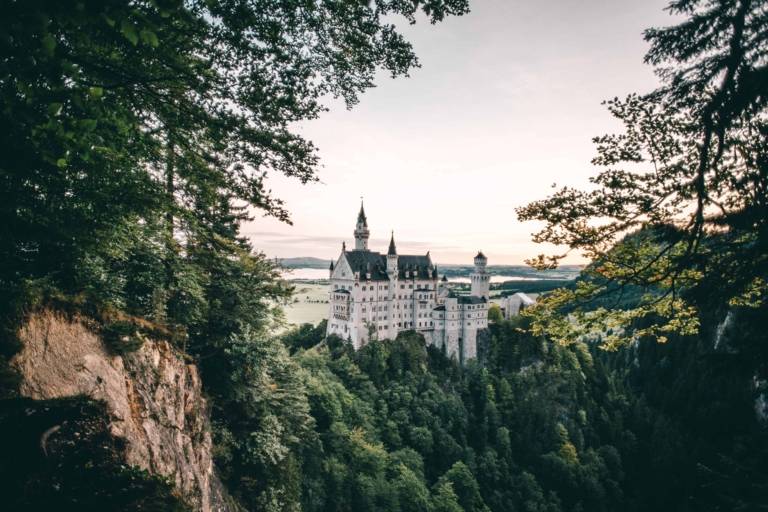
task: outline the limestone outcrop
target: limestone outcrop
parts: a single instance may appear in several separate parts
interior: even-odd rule
[[[31,315],[18,332],[22,347],[11,363],[21,376],[19,391],[22,396],[38,400],[83,396],[104,402],[109,416],[109,428],[112,435],[123,440],[125,462],[169,479],[183,498],[197,510],[207,512],[227,509],[220,485],[213,470],[211,437],[206,400],[202,394],[201,383],[196,366],[186,362],[181,353],[165,341],[148,340],[136,351],[123,355],[112,354],[83,318],[69,318],[52,311],[44,310]]]

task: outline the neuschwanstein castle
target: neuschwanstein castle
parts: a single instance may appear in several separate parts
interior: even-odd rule
[[[399,331],[414,330],[424,335],[427,342],[445,350],[448,355],[462,362],[476,357],[477,330],[487,328],[489,299],[490,277],[486,270],[487,259],[480,251],[474,259],[475,269],[471,276],[471,294],[455,296],[448,290],[446,277],[439,279],[437,267],[433,264],[429,252],[425,255],[398,255],[393,234],[386,255],[368,249],[369,230],[362,203],[354,232],[355,250],[347,250],[344,242],[338,259],[330,267],[330,307],[327,332],[350,340],[356,350],[372,339],[394,339]]]

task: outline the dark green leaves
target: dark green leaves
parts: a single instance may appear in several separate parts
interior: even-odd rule
[[[57,44],[53,35],[49,33],[46,33],[41,40],[43,48],[48,56],[53,56]]]
[[[125,19],[120,22],[120,32],[132,45],[136,46],[139,41],[139,36],[136,27],[129,20]]]
[[[290,0],[200,1],[32,0],[4,3],[0,10],[0,117],[0,145],[11,149],[0,160],[0,260],[0,287],[21,287],[23,280],[54,276],[67,294],[88,291],[115,305],[140,304],[142,312],[169,321],[199,320],[206,310],[204,297],[210,261],[190,263],[189,254],[208,251],[230,258],[232,246],[241,246],[236,227],[247,215],[232,215],[231,204],[246,204],[287,222],[290,216],[283,202],[272,196],[266,180],[274,172],[306,182],[316,181],[317,149],[290,128],[298,121],[315,118],[323,111],[322,98],[329,93],[342,96],[351,104],[370,85],[376,70],[384,67],[401,76],[416,62],[411,48],[382,17],[386,14],[412,15],[419,8],[436,17],[466,11],[466,0],[434,1],[427,5],[383,2],[377,7],[366,2],[294,2]],[[151,258],[166,260],[165,276],[134,276],[124,267],[135,258],[145,258],[150,247],[157,253]],[[118,229],[139,237],[131,240],[115,235]],[[120,238],[124,251],[107,250]],[[132,290],[134,280],[144,283]]]

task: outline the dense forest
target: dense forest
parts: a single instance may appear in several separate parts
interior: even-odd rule
[[[290,290],[275,264],[239,232],[253,210],[290,222],[290,213],[265,182],[275,172],[306,183],[318,180],[318,150],[294,130],[297,122],[321,116],[327,96],[342,98],[351,109],[381,70],[400,77],[419,64],[411,45],[389,20],[437,22],[469,12],[468,0],[391,1],[89,0],[0,2],[0,142],[5,149],[0,159],[0,470],[3,510],[188,510],[169,480],[122,463],[120,441],[109,435],[104,405],[85,396],[38,401],[21,396],[14,357],[20,350],[19,328],[35,312],[45,309],[85,318],[115,356],[134,352],[151,339],[166,340],[198,369],[210,410],[214,465],[233,510],[421,511],[768,510],[768,150],[768,4],[763,0],[673,0],[668,7],[677,24],[646,30],[647,62],[659,72],[663,86],[606,103],[624,131],[595,138],[597,173],[588,192],[567,188],[518,210],[518,218],[543,224],[534,239],[586,255],[592,262],[573,284],[548,293],[519,319],[491,323],[476,360],[462,368],[411,332],[352,351],[346,341],[326,336],[323,323],[276,334]],[[532,258],[537,269],[555,268],[566,254]],[[45,431],[54,415],[61,427]]]

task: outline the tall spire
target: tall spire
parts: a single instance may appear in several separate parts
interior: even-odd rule
[[[393,231],[392,230],[391,238],[388,250],[388,255],[397,255],[396,250]]]
[[[361,196],[361,203],[359,213],[358,212],[357,224],[360,225],[367,227],[367,219],[364,210],[363,200]]]
[[[354,232],[355,244],[355,250],[368,250],[368,239],[370,233],[367,226],[367,219],[364,210],[363,203],[361,197],[361,204]]]
[[[386,260],[387,268],[387,272],[391,279],[396,277],[398,273],[398,261],[399,259],[397,255],[396,250],[394,239],[394,233],[392,230],[391,238],[388,251]]]

